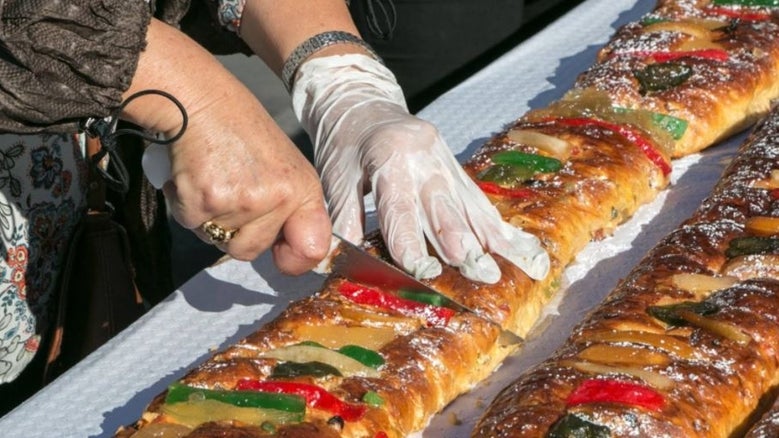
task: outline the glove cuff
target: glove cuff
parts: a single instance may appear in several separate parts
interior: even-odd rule
[[[342,113],[350,106],[360,104],[370,100],[383,100],[398,105],[407,111],[404,95],[392,72],[379,62],[367,56],[358,54],[338,55],[312,59],[300,66],[298,78],[292,89],[292,104],[295,115],[309,134],[314,135],[316,127],[326,115],[338,118],[333,112]],[[336,111],[330,111],[338,101],[347,105]],[[351,94],[358,94],[352,98]]]

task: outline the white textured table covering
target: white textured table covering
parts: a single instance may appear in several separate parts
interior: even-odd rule
[[[15,410],[0,419],[0,436],[10,438],[59,437],[110,437],[119,426],[134,421],[153,397],[192,367],[208,358],[214,350],[234,343],[277,315],[292,300],[309,295],[319,289],[322,279],[312,274],[299,277],[283,276],[276,271],[268,254],[251,263],[229,261],[201,272],[135,324]],[[589,0],[428,106],[420,115],[436,124],[453,150],[463,161],[494,132],[532,108],[541,106],[558,97],[571,86],[576,76],[593,62],[595,53],[621,24],[636,19],[654,6],[654,0]],[[466,437],[488,401],[519,373],[540,361],[562,343],[570,330],[658,240],[691,214],[719,177],[726,160],[741,138],[735,138],[702,154],[675,162],[671,189],[643,209],[610,238],[587,247],[566,272],[566,285],[517,356],[510,358],[491,378],[447,407],[419,436],[430,437]]]

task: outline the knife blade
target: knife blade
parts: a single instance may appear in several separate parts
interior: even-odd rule
[[[501,328],[502,343],[509,345],[521,343],[525,340],[518,335],[502,328],[501,324],[475,310],[456,301],[412,276],[399,268],[371,254],[362,248],[337,235],[333,234],[336,239],[340,241],[340,252],[333,258],[330,271],[355,282],[378,287],[393,293],[403,289],[430,294],[436,297],[445,306],[460,312],[467,312],[475,315]]]

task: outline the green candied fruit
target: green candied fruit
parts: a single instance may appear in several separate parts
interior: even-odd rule
[[[532,178],[535,173],[532,169],[508,165],[497,164],[489,167],[478,174],[477,178],[482,181],[495,183],[503,187],[509,187],[513,188]]]
[[[706,301],[699,302],[685,302],[668,305],[658,306],[649,306],[646,311],[652,316],[670,325],[677,326],[682,326],[688,323],[679,312],[688,311],[694,313],[700,316],[706,316],[717,313],[720,309],[719,305]]]
[[[314,361],[305,363],[295,363],[289,362],[278,365],[274,369],[272,377],[296,377],[293,375],[284,376],[283,373],[288,372],[292,373],[299,372],[303,375],[309,375],[317,377],[322,377],[326,375],[330,375],[341,376],[341,373],[335,368],[323,363]],[[383,365],[385,361],[377,352],[355,345],[346,345],[337,350],[339,353],[358,361],[365,365],[376,369]],[[309,346],[321,348],[328,348],[321,344],[313,341],[304,341],[297,344],[303,346]],[[286,364],[286,368],[278,368]],[[307,367],[309,370],[308,374],[305,374]]]
[[[651,117],[654,122],[663,129],[671,134],[673,139],[678,140],[682,138],[688,127],[688,122],[682,119],[665,114],[657,113],[653,113]]]
[[[410,300],[425,304],[441,307],[446,307],[451,306],[451,302],[445,297],[439,294],[423,291],[414,290],[409,288],[402,288],[397,291],[398,296]]]
[[[384,365],[385,361],[383,357],[376,351],[356,345],[345,345],[338,349],[338,352],[355,360],[369,367],[376,369]]]
[[[320,377],[331,376],[342,376],[341,372],[336,368],[326,363],[315,361],[302,363],[294,362],[284,362],[277,365],[273,368],[270,377],[273,378],[293,378],[303,376]]]
[[[180,383],[174,383],[169,385],[165,400],[166,405],[186,402],[192,399],[214,400],[240,407],[248,407],[278,410],[295,413],[304,413],[306,408],[306,402],[303,397],[292,394],[282,394],[253,391],[235,390],[237,391],[207,389],[188,386]]]
[[[554,424],[547,435],[547,438],[611,438],[610,428],[595,424],[573,414],[567,414]]]
[[[516,151],[504,151],[494,154],[491,159],[494,163],[500,165],[516,166],[528,169],[534,173],[553,172],[560,170],[563,166],[561,161],[557,159],[536,154],[527,153]]]
[[[649,15],[640,20],[640,24],[643,26],[649,26],[649,25],[658,23],[662,22],[666,22],[670,21],[669,19],[657,16]]]
[[[743,6],[753,7],[764,6],[779,6],[779,0],[713,0],[712,5],[723,6],[730,5]]]
[[[651,92],[658,92],[673,88],[685,82],[692,74],[692,68],[686,65],[678,63],[669,62],[667,63],[658,63],[648,65],[641,70],[634,71],[633,73],[640,85],[640,93],[645,94]]]
[[[370,406],[375,407],[379,407],[384,404],[384,400],[377,392],[373,391],[367,391],[362,398],[362,401]]]
[[[726,257],[731,258],[739,256],[757,254],[774,254],[779,253],[779,238],[767,237],[750,236],[748,237],[742,237],[731,240],[725,253]]]
[[[681,139],[686,131],[689,125],[687,121],[670,115],[661,113],[644,110],[635,110],[623,107],[615,106],[613,108],[616,114],[629,114],[637,112],[649,114],[652,124],[666,132],[675,140]],[[627,123],[633,123],[632,121],[628,120]]]

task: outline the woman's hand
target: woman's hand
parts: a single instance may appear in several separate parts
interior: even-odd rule
[[[154,20],[149,29],[147,49],[141,56],[137,73],[126,96],[144,89],[154,88],[167,91],[181,101],[188,113],[189,123],[186,132],[170,149],[171,176],[163,188],[174,218],[183,226],[192,230],[206,242],[210,239],[200,228],[209,220],[227,230],[238,229],[233,238],[218,247],[237,259],[251,260],[272,245],[275,263],[283,271],[296,274],[312,269],[328,252],[330,241],[330,224],[317,174],[305,158],[257,101],[255,97],[212,56],[179,31]],[[172,136],[180,129],[182,118],[175,106],[158,96],[144,96],[128,105],[124,116],[142,127]]]

